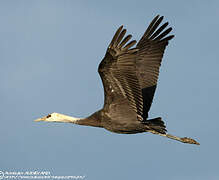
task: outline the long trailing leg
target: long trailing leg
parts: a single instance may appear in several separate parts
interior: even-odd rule
[[[163,134],[153,130],[151,130],[147,132],[151,132],[151,133],[159,135],[165,137],[179,141],[183,143],[186,143],[199,145],[201,144],[199,143],[193,139],[192,138],[184,137],[183,138],[171,135],[172,134]]]

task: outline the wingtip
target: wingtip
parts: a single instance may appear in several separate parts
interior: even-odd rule
[[[174,38],[176,36],[174,35],[170,35],[168,41]]]
[[[159,18],[160,16],[161,15],[156,15],[152,21],[156,22]]]
[[[124,25],[122,25],[117,29],[123,29]]]

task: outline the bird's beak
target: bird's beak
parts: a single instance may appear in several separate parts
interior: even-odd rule
[[[35,121],[34,119],[35,122],[44,121],[46,120],[47,116],[44,116],[46,117],[36,119]]]
[[[33,120],[36,122],[43,121],[42,118],[38,118],[40,119]]]

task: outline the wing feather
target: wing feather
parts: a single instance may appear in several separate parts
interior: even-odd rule
[[[174,36],[172,35],[168,35],[172,29],[171,27],[166,29],[168,22],[167,22],[162,25],[160,25],[164,17],[158,15],[153,19],[140,40],[137,44],[135,48],[131,48],[136,44],[135,40],[130,41],[132,35],[125,36],[127,30],[122,28],[124,26],[120,26],[113,37],[111,43],[110,43],[105,56],[101,62],[98,69],[100,75],[103,83],[104,89],[105,98],[104,107],[106,108],[110,106],[110,104],[116,103],[118,104],[123,99],[127,99],[129,105],[136,114],[137,119],[140,120],[146,119],[148,116],[148,112],[152,103],[153,98],[156,87],[159,74],[159,70],[161,63],[164,51],[168,43]]]
[[[163,19],[163,16],[159,18],[159,16],[156,16],[152,21],[143,36],[139,42],[138,41],[137,47],[139,50],[137,54],[137,55],[136,63],[137,75],[140,85],[142,89],[142,93],[144,105],[143,119],[147,119],[148,115],[148,112],[152,103],[157,84],[158,77],[159,75],[159,71],[162,59],[164,52],[165,49],[168,44],[168,41],[172,39],[174,37],[173,35],[167,36],[171,31],[172,29],[171,27],[166,29],[167,25],[168,27],[168,22],[165,23],[160,26],[161,23]]]
[[[143,110],[143,100],[142,96],[141,89],[136,73],[135,60],[138,49],[132,48],[136,43],[135,39],[129,42],[130,38],[131,40],[131,35],[129,35],[124,38],[126,31],[124,28],[123,31],[121,25],[116,32],[107,50],[107,52],[104,58],[100,64],[98,70],[102,79],[104,87],[105,95],[105,101],[104,106],[107,106],[112,103],[118,103],[123,99],[128,99],[129,104],[132,109],[136,114],[136,117],[140,120],[142,120]]]

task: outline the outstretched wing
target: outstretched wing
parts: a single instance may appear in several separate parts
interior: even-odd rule
[[[135,48],[130,48],[136,44],[135,40],[128,42],[133,36],[129,35],[124,38],[126,31],[122,26],[118,29],[113,38],[107,50],[106,54],[104,58],[101,62],[99,66],[98,71],[101,77],[103,84],[105,97],[104,106],[106,109],[112,104],[120,104],[120,102],[124,102],[124,99],[127,100],[129,105],[136,114],[139,120],[147,119],[149,110],[152,103],[153,98],[157,83],[161,62],[165,48],[167,45],[169,40],[173,38],[173,35],[167,36],[172,29],[172,28],[165,29],[169,23],[165,23],[158,28],[158,27],[163,19],[163,17],[156,16],[152,21],[143,36],[140,40]]]
[[[138,49],[136,61],[136,69],[138,80],[140,84],[142,90],[143,102],[143,116],[146,120],[148,116],[148,112],[150,109],[155,91],[159,74],[159,70],[164,52],[165,49],[168,44],[168,41],[172,39],[175,36],[171,35],[167,36],[170,32],[172,29],[171,27],[166,29],[168,22],[165,23],[159,27],[163,19],[163,16],[159,17],[160,16],[156,16],[152,21],[145,32],[143,36],[138,43],[136,47]]]
[[[128,99],[129,106],[136,112],[136,117],[140,120],[142,120],[143,110],[143,100],[142,96],[141,89],[136,73],[135,61],[138,49],[134,48],[130,49],[136,42],[135,40],[128,42],[131,38],[131,35],[129,35],[124,38],[127,29],[123,29],[122,25],[117,31],[114,36],[107,50],[106,54],[104,58],[101,62],[99,66],[98,71],[101,77],[104,87],[105,100],[104,104],[105,108],[111,105],[112,103],[117,104],[121,103],[124,99]]]

